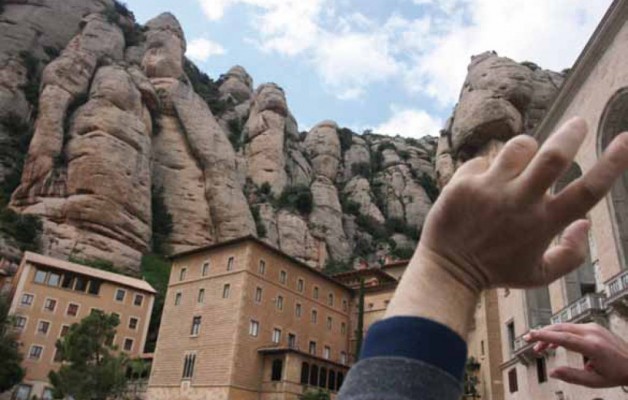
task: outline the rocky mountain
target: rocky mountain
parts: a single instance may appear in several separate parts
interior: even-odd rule
[[[487,53],[474,58],[457,108],[440,138],[426,137],[419,140],[379,135],[369,131],[358,134],[331,121],[322,121],[307,132],[301,132],[289,108],[286,93],[275,82],[258,85],[243,67],[236,66],[214,81],[184,57],[187,41],[175,16],[163,13],[140,27],[124,5],[110,0],[1,0],[0,6],[0,171],[0,253],[16,255],[28,247],[56,257],[107,261],[136,274],[142,255],[148,252],[173,253],[251,233],[310,265],[335,271],[363,263],[378,264],[386,256],[408,258],[417,242],[426,215],[438,194],[437,182],[444,184],[456,165],[487,140],[530,131],[543,114],[562,79],[561,75]]]

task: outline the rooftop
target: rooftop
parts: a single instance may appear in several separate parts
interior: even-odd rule
[[[150,293],[156,293],[155,289],[147,282],[143,280],[123,275],[97,269],[39,254],[26,251],[23,256],[22,263],[28,262],[45,267],[53,268],[77,273],[104,280]]]
[[[228,246],[248,242],[257,244],[291,262],[299,267],[307,270],[321,277],[326,280],[347,290],[351,290],[352,289],[335,278],[328,275],[317,269],[310,266],[304,262],[293,257],[287,254],[273,246],[263,241],[252,235],[248,235],[237,238],[212,244],[181,252],[172,255],[168,257],[171,260],[175,260],[187,256]]]

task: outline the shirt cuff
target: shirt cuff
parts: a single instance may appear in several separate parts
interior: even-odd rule
[[[393,317],[375,323],[369,329],[361,352],[360,359],[365,359],[375,357],[400,357],[418,360],[436,367],[450,374],[456,378],[462,381],[467,354],[467,346],[464,340],[456,333],[444,325],[428,319],[416,317]]]

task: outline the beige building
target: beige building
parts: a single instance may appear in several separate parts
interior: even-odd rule
[[[628,339],[628,269],[628,174],[624,174],[605,201],[600,202],[587,216],[592,224],[589,240],[589,258],[578,270],[546,287],[532,290],[499,290],[497,294],[502,345],[503,364],[501,365],[505,399],[615,400],[628,398],[628,394],[622,388],[606,389],[587,389],[548,378],[548,371],[562,364],[582,368],[584,361],[580,355],[559,349],[539,359],[520,337],[532,328],[558,322],[580,322],[595,321],[609,328],[624,339]],[[552,190],[556,193],[593,166],[605,148],[618,133],[628,129],[628,0],[615,0],[578,59],[549,111],[535,132],[537,138],[542,142],[561,124],[573,116],[583,116],[589,125],[590,131],[571,168]]]
[[[120,321],[114,341],[115,345],[132,357],[140,356],[143,351],[153,305],[155,290],[145,281],[72,263],[33,253],[26,251],[13,280],[10,314],[14,315],[16,328],[19,332],[19,341],[24,358],[23,366],[26,370],[26,375],[22,383],[15,388],[14,395],[15,400],[27,400],[34,396],[44,399],[52,399],[47,378],[49,371],[60,367],[55,345],[56,341],[64,335],[73,323],[77,323],[94,310],[118,314]]]
[[[147,396],[151,399],[295,399],[310,387],[321,387],[336,393],[347,371],[352,350],[349,345],[351,303],[353,294],[350,288],[253,237],[245,237],[178,254],[174,257]]]

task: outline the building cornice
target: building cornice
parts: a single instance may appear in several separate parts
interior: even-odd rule
[[[617,33],[626,21],[628,14],[628,0],[614,0],[576,61],[545,116],[535,130],[533,136],[540,142],[544,142],[551,133],[578,91],[581,87],[608,47],[612,42]]]

